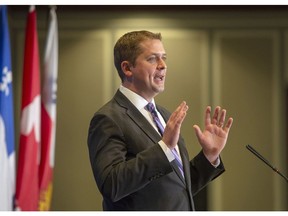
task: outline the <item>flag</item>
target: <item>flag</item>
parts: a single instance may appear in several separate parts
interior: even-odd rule
[[[21,116],[20,125],[20,136],[19,151],[16,184],[16,206],[17,210],[22,210],[26,211],[31,210],[38,210],[39,194],[39,182],[38,178],[40,158],[40,114],[41,110],[40,85],[40,77],[39,60],[36,15],[35,6],[31,6],[27,18],[25,42],[24,60],[22,90]]]
[[[57,18],[54,6],[50,10],[48,33],[46,43],[44,59],[44,68],[43,79],[42,92],[41,115],[41,158],[39,174],[40,174],[40,193],[39,210],[46,211],[50,209],[50,205],[52,196],[52,183],[53,177],[54,159],[55,145],[56,123],[56,102],[58,67],[58,31]]]
[[[15,159],[14,136],[14,120],[13,113],[14,115],[13,102],[12,75],[11,64],[10,43],[8,27],[7,12],[7,6],[0,6],[0,50],[0,171],[0,211],[6,211],[13,210],[13,200],[15,192]]]

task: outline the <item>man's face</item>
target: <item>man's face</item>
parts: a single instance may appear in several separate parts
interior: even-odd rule
[[[148,101],[149,101],[159,93],[164,91],[164,88],[166,72],[167,67],[165,62],[166,60],[166,54],[162,42],[159,40],[152,39],[154,40],[147,40],[143,41],[140,45],[143,52],[136,58],[135,65],[130,67],[131,73],[132,71],[131,84],[132,90],[143,97]]]

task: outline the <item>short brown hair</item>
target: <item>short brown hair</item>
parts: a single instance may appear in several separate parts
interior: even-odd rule
[[[142,31],[135,31],[129,32],[123,35],[116,43],[114,47],[114,64],[123,83],[125,76],[123,72],[121,67],[121,63],[124,61],[129,61],[134,67],[136,59],[139,55],[140,55],[142,51],[140,46],[138,45],[142,42],[149,39],[156,39],[161,41],[162,39],[161,33],[154,33],[144,30],[140,30]]]

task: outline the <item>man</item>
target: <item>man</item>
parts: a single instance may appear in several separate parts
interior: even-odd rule
[[[103,210],[182,210],[186,211],[194,210],[193,196],[213,179],[217,177],[224,171],[224,167],[219,156],[225,145],[233,121],[230,117],[225,125],[226,110],[217,107],[211,120],[211,108],[207,107],[205,115],[205,129],[203,133],[197,125],[193,125],[202,150],[193,160],[189,161],[188,154],[183,140],[180,135],[181,125],[188,109],[186,102],[182,102],[172,114],[162,107],[155,104],[154,97],[164,90],[166,71],[166,54],[161,39],[161,33],[156,34],[146,31],[134,31],[123,35],[116,43],[114,49],[114,63],[122,82],[121,86],[112,99],[97,112],[91,120],[88,137],[89,154],[92,168],[97,185],[103,197]]]

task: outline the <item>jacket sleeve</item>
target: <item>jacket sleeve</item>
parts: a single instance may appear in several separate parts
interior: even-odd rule
[[[222,174],[225,170],[224,166],[220,157],[220,165],[216,168],[208,161],[203,152],[204,151],[199,151],[201,152],[190,161],[191,180],[192,190],[193,195],[195,195],[196,194],[210,182],[217,177]]]

